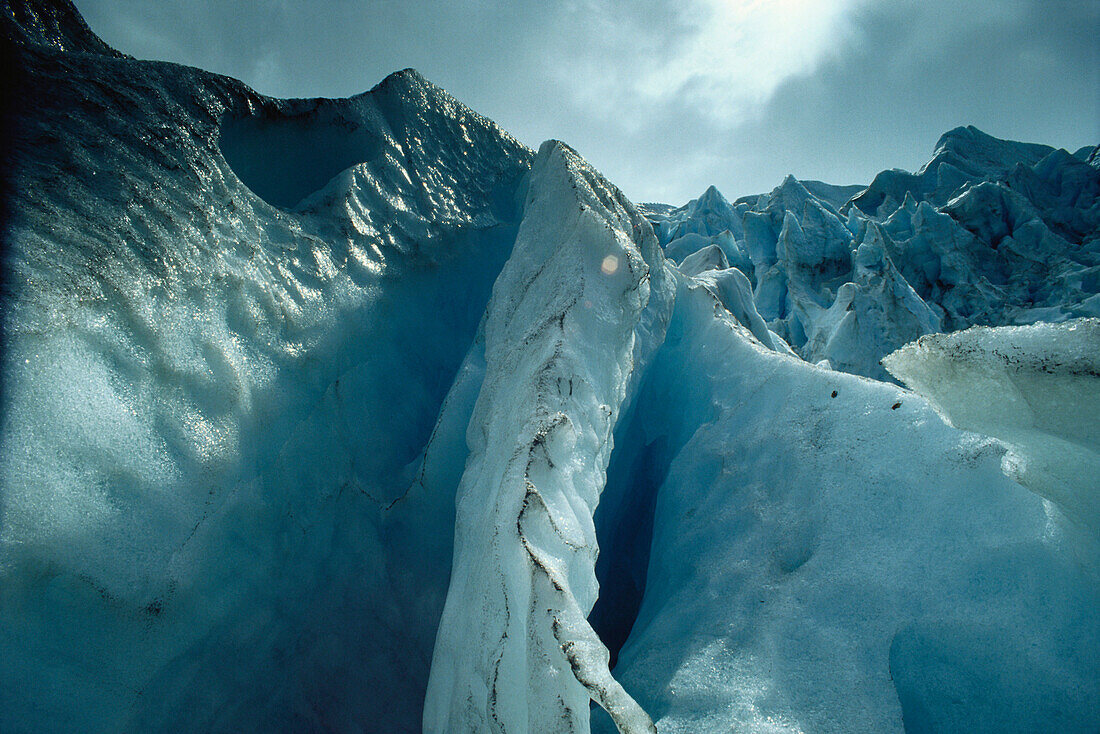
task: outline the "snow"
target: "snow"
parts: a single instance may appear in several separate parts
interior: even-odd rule
[[[0,422],[0,731],[726,731],[1096,731],[1100,726],[1100,547],[1099,536],[1100,174],[1094,154],[998,140],[969,127],[947,132],[921,172],[885,171],[867,188],[786,179],[771,192],[730,201],[713,187],[685,206],[634,205],[564,143],[546,142],[536,154],[410,69],[393,74],[369,92],[344,100],[274,100],[206,71],[118,56],[98,40],[67,1],[25,0],[0,16],[7,52],[27,81],[8,142]]]

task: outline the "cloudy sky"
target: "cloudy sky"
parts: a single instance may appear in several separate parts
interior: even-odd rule
[[[277,96],[347,96],[369,89],[391,71],[411,66],[533,147],[546,138],[561,138],[575,147],[634,200],[682,203],[713,183],[730,197],[773,189],[787,173],[839,183],[865,183],[883,168],[916,169],[927,159],[941,132],[970,123],[996,136],[1051,144],[1072,150],[1100,142],[1100,0],[440,0],[434,1],[362,0],[74,0],[93,29],[111,45],[134,56],[190,64],[242,79],[261,92]]]

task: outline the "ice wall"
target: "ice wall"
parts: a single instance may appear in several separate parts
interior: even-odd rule
[[[4,5],[5,48],[22,76],[21,106],[6,109],[5,173],[3,413],[0,429],[0,731],[280,730],[418,731],[436,629],[450,575],[454,491],[466,459],[465,430],[480,383],[476,334],[493,282],[509,255],[522,211],[524,181],[533,153],[412,71],[395,74],[369,93],[347,100],[281,101],[259,96],[236,81],[175,65],[64,51],[74,45],[63,29],[72,5]],[[347,170],[335,172],[292,138],[262,151],[269,176],[294,169],[312,189],[294,210],[247,177],[248,151],[233,135],[265,124],[303,133],[305,139],[349,138]]]

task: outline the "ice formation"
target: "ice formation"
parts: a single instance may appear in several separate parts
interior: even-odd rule
[[[1074,155],[1045,146],[998,140],[972,127],[953,130],[941,137],[932,160],[917,173],[884,171],[867,187],[842,187],[788,178],[770,194],[744,197],[731,204],[713,187],[684,207],[646,210],[670,259],[685,266],[693,254],[712,246],[722,250],[727,263],[751,279],[757,309],[771,329],[806,360],[878,379],[889,378],[879,363],[884,356],[924,334],[964,329],[970,326],[1054,322],[1100,314],[1100,177],[1091,148]]]
[[[1058,504],[1094,538],[1100,538],[1100,319],[1083,319],[1064,323],[1000,328],[977,327],[950,334],[929,335],[886,357],[885,366],[907,385],[925,396],[941,415],[954,426],[1002,439],[1012,450],[1004,459],[1004,469],[1015,479]]]
[[[1096,731],[1100,724],[1100,548],[1097,516],[1100,275],[1100,164],[1095,153],[1000,141],[967,127],[946,134],[921,172],[886,171],[865,188],[786,179],[774,192],[730,201],[713,187],[685,206],[634,205],[564,143],[546,142],[537,154],[411,70],[395,73],[367,93],[344,100],[273,100],[214,73],[122,56],[97,39],[67,0],[6,0],[1,7],[4,60],[15,73],[4,118],[2,413],[0,417],[0,731],[775,732],[816,731]]]
[[[448,586],[454,522],[453,498],[466,456],[465,431],[481,379],[476,356],[467,357],[496,276],[508,258],[519,222],[532,152],[413,72],[396,73],[367,94],[347,100],[274,101],[255,94],[238,82],[174,65],[22,45],[11,49],[24,69],[23,105],[12,110],[11,185],[7,226],[3,433],[0,439],[0,585],[0,730],[167,730],[186,724],[198,730],[418,730],[437,625]],[[320,140],[339,140],[356,163],[289,208],[266,202],[234,172],[261,149],[267,171],[287,173],[305,165],[303,149]],[[265,145],[240,140],[244,128]]]
[[[597,549],[593,519],[611,449],[611,437],[635,362],[636,330],[648,330],[641,318],[654,288],[660,294],[664,281],[656,238],[631,205],[562,143],[544,143],[532,169],[525,213],[512,255],[496,283],[484,322],[486,368],[483,386],[470,423],[470,455],[457,496],[455,552],[451,584],[436,643],[425,715],[425,731],[588,731],[590,698],[606,708],[623,732],[653,732],[651,720],[609,674],[608,652],[586,620],[597,595],[595,568]]]

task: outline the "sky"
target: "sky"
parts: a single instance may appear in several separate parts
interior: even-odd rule
[[[1074,149],[1100,142],[1100,0],[476,0],[74,0],[93,30],[115,48],[137,57],[178,62],[239,78],[261,93],[283,97],[343,97],[366,91],[391,72],[410,66],[532,147],[551,137],[567,141],[635,201],[686,202],[714,184],[729,198],[772,190],[787,174],[839,184],[868,183],[878,171],[890,168],[917,169],[928,159],[942,132],[971,124],[995,136]]]

